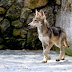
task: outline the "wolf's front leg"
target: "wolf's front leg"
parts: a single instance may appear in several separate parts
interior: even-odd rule
[[[50,56],[48,56],[48,53],[53,45],[54,44],[48,44],[50,45],[43,44],[43,53],[44,57],[42,63],[47,63],[47,60],[50,60]]]
[[[47,63],[47,60],[50,60],[50,56],[48,56],[48,52],[51,50],[48,50],[47,48],[43,50],[43,55],[44,57],[42,63]]]

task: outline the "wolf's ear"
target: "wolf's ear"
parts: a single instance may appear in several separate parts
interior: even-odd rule
[[[35,13],[36,11],[36,16],[40,16],[40,14],[37,10],[36,8]]]
[[[38,12],[37,9],[35,10],[36,14],[36,16]]]
[[[41,16],[44,16],[45,15],[43,10],[42,9],[40,10]]]

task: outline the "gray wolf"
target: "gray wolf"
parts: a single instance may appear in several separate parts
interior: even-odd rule
[[[32,22],[27,25],[29,25],[35,27],[37,27],[38,35],[38,37],[42,44],[43,49],[43,53],[44,57],[42,63],[46,63],[48,59],[49,61],[50,57],[49,58],[48,53],[53,45],[55,45],[60,48],[60,54],[58,58],[57,57],[56,61],[64,60],[65,58],[65,51],[64,46],[65,46],[69,47],[67,43],[66,36],[66,32],[64,31],[65,30],[59,27],[51,27],[46,19],[46,17],[43,10],[39,10],[41,11],[39,13],[36,9],[36,13],[35,17],[34,17]]]

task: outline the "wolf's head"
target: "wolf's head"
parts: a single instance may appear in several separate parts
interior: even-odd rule
[[[29,25],[35,27],[39,27],[46,23],[47,23],[46,18],[46,17],[43,10],[42,11],[41,9],[39,13],[36,9],[36,13],[35,17],[34,17],[32,22],[27,25]]]

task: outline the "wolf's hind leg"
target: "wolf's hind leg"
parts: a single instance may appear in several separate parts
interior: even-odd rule
[[[56,61],[64,60],[65,58],[65,50],[63,46],[61,46],[60,50],[60,54],[58,58],[57,57]]]
[[[63,49],[63,54],[61,60],[64,60],[65,58],[65,48],[63,46],[64,51]]]

